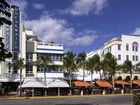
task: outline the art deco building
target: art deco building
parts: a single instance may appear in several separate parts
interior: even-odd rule
[[[13,60],[14,59],[18,57],[20,57],[26,59],[26,37],[23,33],[23,25],[21,20],[21,16],[19,7],[17,6],[12,5],[11,8],[11,19],[10,19],[12,23],[10,26],[5,24],[2,26],[0,32],[1,30],[1,37],[5,38],[4,39],[3,41],[5,44],[5,49],[10,52],[12,52],[13,56]],[[5,80],[3,81],[7,81],[6,78],[8,77],[17,77],[19,73],[19,71],[13,69],[9,69],[8,64],[8,63],[12,61],[12,59],[6,59],[6,61],[5,62],[1,62],[0,65],[0,76],[1,74],[0,80],[1,82],[1,79],[5,77]],[[11,79],[13,78],[11,78],[10,81],[13,81],[13,79],[15,80],[15,78]],[[24,69],[23,71],[25,71]],[[15,76],[12,76],[13,75]]]
[[[100,55],[100,56],[102,60],[104,56],[107,52],[111,52],[114,55],[117,60],[118,65],[119,64],[123,64],[125,60],[129,60],[131,61],[133,65],[135,65],[140,62],[140,35],[126,34],[122,34],[120,38],[114,38],[105,43],[103,47],[100,49],[96,51],[93,51],[88,54],[87,53],[87,58],[89,58],[97,53]],[[133,75],[134,73],[133,77],[134,79],[134,76],[138,76],[140,79],[140,75],[135,71],[133,71]],[[124,78],[129,75],[128,73],[126,74],[127,73],[123,74],[123,76]],[[118,76],[120,75],[118,74],[117,74]]]
[[[62,69],[58,66],[63,65],[62,59],[64,55],[64,49],[62,44],[58,44],[53,42],[46,43],[42,42],[34,35],[32,31],[25,31],[25,33],[27,36],[27,43],[26,41],[27,45],[26,50],[27,51],[26,56],[26,62],[28,65],[26,69],[26,77],[39,77],[37,78],[42,77],[43,79],[44,75],[44,70],[38,65],[36,63],[38,60],[40,55],[46,55],[50,57],[53,63],[53,65],[57,66],[56,70],[50,69],[51,68],[46,68],[46,77],[49,78],[64,78],[64,74],[62,70]]]

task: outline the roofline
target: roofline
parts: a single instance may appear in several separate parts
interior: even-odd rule
[[[132,36],[136,36],[140,37],[140,33],[139,35],[137,34],[130,33],[128,34],[123,34],[121,35]]]

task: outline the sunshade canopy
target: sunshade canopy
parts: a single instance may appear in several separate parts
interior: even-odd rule
[[[131,84],[123,80],[117,80],[116,79],[115,84],[124,85],[128,85]]]
[[[133,80],[132,83],[138,85],[140,85],[140,80]]]
[[[92,85],[84,81],[76,81],[74,82],[73,82],[75,86],[80,87],[88,87]]]
[[[104,80],[98,80],[94,82],[100,87],[107,88],[112,88],[112,85],[108,82]]]
[[[47,79],[46,82],[47,82],[45,87],[49,88],[62,87],[69,87],[69,84],[65,81],[61,79]]]
[[[69,84],[65,81],[61,79],[46,79],[46,84],[45,84],[43,79],[27,79],[29,80],[24,80],[24,81],[21,87],[24,88],[49,88],[62,87],[69,87]]]
[[[43,88],[44,86],[43,82],[41,81],[39,81],[35,79],[31,79],[29,80],[25,80],[22,85],[21,87],[24,88]]]

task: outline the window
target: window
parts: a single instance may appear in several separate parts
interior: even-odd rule
[[[136,61],[138,61],[138,56],[134,56],[136,57]]]
[[[59,55],[56,55],[56,59],[58,62],[59,59]]]
[[[137,42],[133,42],[132,47],[132,51],[138,51],[138,43]]]
[[[32,74],[33,72],[33,66],[28,66],[26,72],[28,74]]]
[[[118,50],[121,50],[121,45],[118,45]]]
[[[134,62],[135,60],[135,56],[133,54],[132,59]]]
[[[133,61],[138,61],[138,56],[133,55],[132,58]]]
[[[121,60],[121,55],[118,55],[118,60]]]
[[[110,45],[109,50],[111,53],[111,47]]]
[[[26,72],[26,76],[33,77],[34,76],[33,71],[33,66],[27,66]]]
[[[15,52],[13,55],[15,55],[13,57],[14,59],[18,58],[18,53]]]
[[[126,60],[129,60],[129,55],[126,55]]]
[[[33,54],[31,53],[27,53],[27,54],[26,58],[27,56],[27,61],[33,61]]]
[[[129,46],[130,45],[126,44],[126,51],[129,51]]]
[[[37,67],[37,72],[44,72],[44,69],[42,67],[38,66]]]

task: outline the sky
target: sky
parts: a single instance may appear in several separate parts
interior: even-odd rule
[[[53,41],[64,45],[66,51],[67,50],[71,50],[76,53],[79,53],[83,51],[88,52],[86,53],[96,50],[100,49],[107,41],[115,37],[121,37],[122,34],[135,34],[140,35],[140,0],[5,0],[12,4],[19,6],[22,14],[22,19],[24,23],[25,27],[25,29],[32,30],[33,30],[34,34],[38,36],[42,41],[46,42]]]

